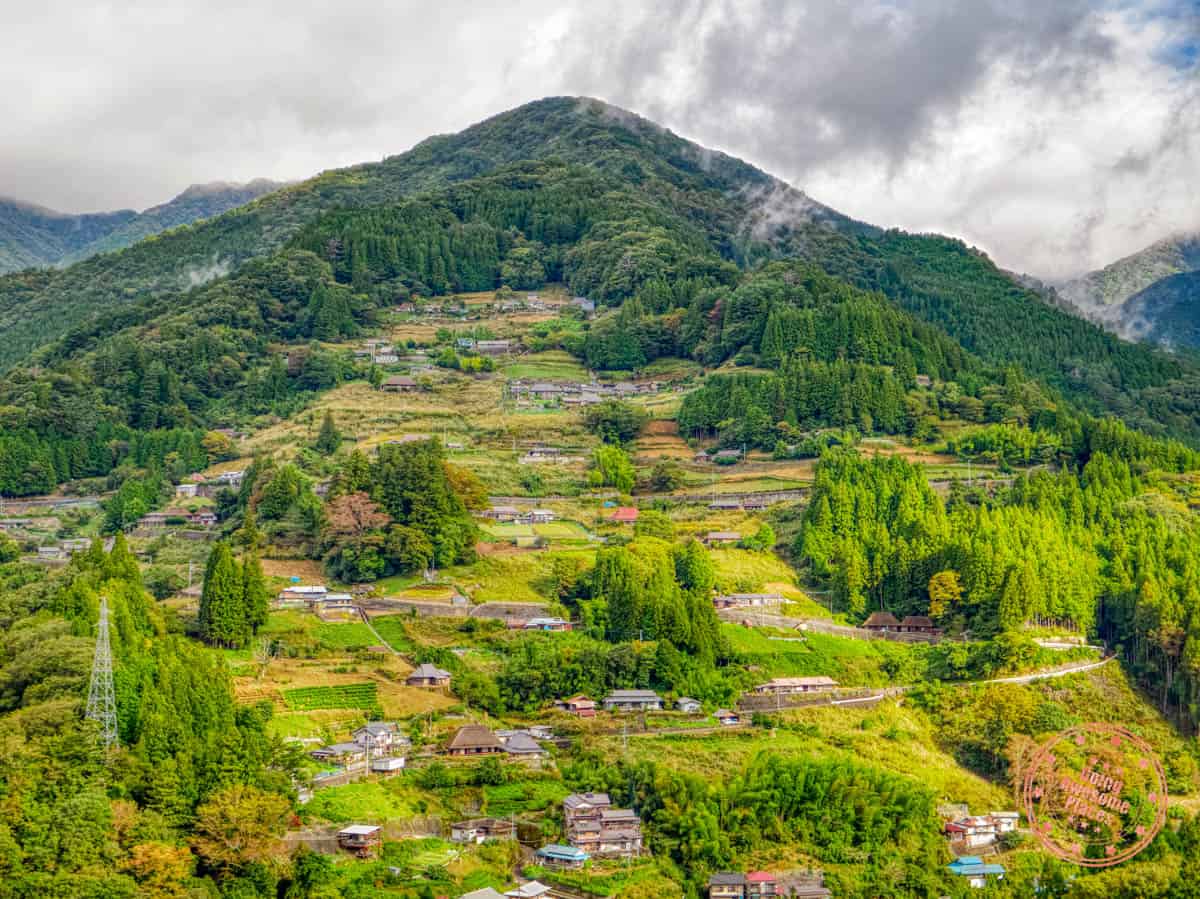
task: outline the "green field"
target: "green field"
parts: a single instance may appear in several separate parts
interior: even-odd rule
[[[366,781],[325,788],[315,792],[312,800],[304,806],[305,818],[340,823],[369,821],[380,822],[411,817],[422,813],[422,803],[427,809],[429,805],[427,796],[408,786],[406,780],[398,777],[380,781]]]
[[[585,382],[589,380],[588,372],[575,358],[562,351],[551,351],[524,356],[520,361],[504,367],[503,374],[510,379],[529,379],[551,381],[566,381]]]
[[[377,706],[377,684],[369,683],[298,688],[281,691],[285,702],[289,709],[300,711],[323,709],[371,709]]]
[[[381,637],[395,650],[399,652],[407,652],[416,648],[416,644],[411,640],[405,628],[403,617],[398,615],[390,615],[376,618],[372,620],[372,624]]]
[[[371,630],[364,624],[360,622],[351,622],[347,623],[320,623],[315,630],[315,634],[322,646],[337,651],[355,650],[374,645],[378,642]]]

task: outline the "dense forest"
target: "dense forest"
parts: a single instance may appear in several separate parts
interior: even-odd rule
[[[109,554],[97,543],[57,576],[17,563],[0,566],[0,618],[4,631],[0,668],[3,679],[0,707],[5,749],[0,765],[5,815],[0,827],[0,895],[16,897],[55,896],[118,897],[184,895],[194,875],[223,872],[256,892],[259,884],[279,879],[260,853],[282,834],[294,794],[292,783],[300,761],[298,751],[265,734],[270,707],[236,707],[224,661],[175,632],[142,586],[137,562],[120,536]],[[117,759],[107,759],[93,722],[82,719],[100,599],[109,607],[120,750]]]
[[[1115,441],[1096,435],[1085,462],[1023,474],[992,496],[957,485],[946,500],[931,490],[922,471],[900,459],[864,459],[844,450],[831,450],[820,461],[813,495],[794,549],[798,557],[831,586],[838,603],[859,617],[881,608],[899,614],[928,614],[949,628],[987,636],[1050,624],[1100,636],[1121,652],[1163,709],[1194,730],[1200,723],[1200,530],[1193,516],[1175,500],[1174,477],[1121,446],[1119,429]]]

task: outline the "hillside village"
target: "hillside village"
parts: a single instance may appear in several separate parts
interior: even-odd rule
[[[1200,878],[1200,415],[1200,366],[1188,355],[1125,342],[1047,302],[966,242],[856,222],[761,171],[600,101],[562,96],[539,101],[381,161],[323,173],[234,211],[74,265],[0,279],[0,895],[315,899],[907,897],[1179,898]],[[1081,779],[1037,792],[1039,765],[1078,756]],[[1071,815],[1039,818],[1064,789]]]
[[[376,580],[337,579],[298,552],[294,535],[276,524],[261,543],[263,569],[274,592],[269,617],[253,643],[224,651],[240,702],[268,704],[271,731],[304,751],[307,771],[297,783],[300,822],[288,842],[335,855],[339,865],[369,865],[384,892],[438,875],[438,895],[477,897],[670,895],[632,792],[575,789],[588,753],[666,761],[698,752],[715,769],[757,747],[826,752],[825,735],[880,728],[905,733],[940,772],[933,786],[943,807],[943,866],[960,883],[979,889],[999,882],[1028,829],[999,787],[960,767],[918,727],[903,698],[905,656],[945,642],[971,651],[973,636],[955,621],[941,627],[928,615],[870,611],[859,625],[831,613],[826,599],[789,562],[787,547],[813,484],[814,460],[716,445],[710,437],[680,433],[675,420],[682,399],[712,375],[681,360],[620,380],[586,369],[562,351],[538,349],[535,334],[559,315],[594,316],[593,305],[551,288],[520,301],[470,294],[444,303],[400,303],[388,315],[378,338],[334,345],[362,374],[291,418],[219,430],[224,459],[173,486],[171,500],[134,518],[125,530],[133,551],[165,580],[162,603],[179,621],[194,619],[201,597],[200,570],[215,539],[229,539],[228,518],[264,457],[287,463],[333,426],[337,441],[325,458],[309,455],[302,477],[317,498],[340,490],[333,460],[431,442],[478,483],[470,512],[478,533],[473,562],[425,568]],[[572,652],[597,627],[566,597],[596,550],[648,539],[699,549],[713,566],[706,601],[723,637],[747,659],[743,673],[702,699],[628,679],[606,689],[546,694],[497,714],[482,681],[521,675],[521,652]],[[716,871],[704,885],[711,899],[838,896],[839,866],[783,851],[756,854],[743,871]],[[52,532],[32,516],[38,499],[0,522],[38,561],[56,565],[87,549],[101,522],[92,510],[58,512]],[[996,489],[997,465],[963,462],[933,445],[864,439],[860,452],[920,462],[933,489]],[[1093,665],[1102,653],[1070,631],[1039,631],[1021,670],[1052,672]],[[604,442],[586,416],[594,409],[635,418],[635,432],[623,444],[631,471],[619,485],[596,480]],[[895,766],[880,746],[838,737],[878,765]]]

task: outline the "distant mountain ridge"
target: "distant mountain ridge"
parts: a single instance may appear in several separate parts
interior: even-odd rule
[[[17,199],[0,197],[0,274],[27,268],[68,265],[97,254],[122,249],[168,229],[218,215],[280,188],[282,184],[264,179],[257,179],[245,184],[222,182],[193,185],[169,201],[139,213],[131,209],[79,214],[63,213]]]
[[[1199,232],[1175,235],[1159,241],[1140,251],[1058,287],[1057,296],[1073,309],[1128,339],[1149,340],[1176,346],[1200,346],[1200,236]]]

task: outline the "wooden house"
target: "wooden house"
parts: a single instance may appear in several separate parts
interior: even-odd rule
[[[451,679],[451,673],[428,663],[423,663],[407,676],[406,681],[407,686],[428,687],[444,687],[449,686]]]
[[[609,516],[609,520],[618,524],[634,524],[638,520],[639,512],[637,508],[633,507],[619,507]]]
[[[827,676],[802,676],[798,677],[780,677],[754,687],[753,693],[757,695],[787,695],[819,692],[833,689],[838,686],[837,682]]]
[[[381,845],[382,839],[382,827],[375,825],[351,825],[338,831],[337,838],[339,847],[348,851],[361,858],[371,857],[377,853]]]
[[[582,868],[591,857],[587,852],[577,847],[558,844],[549,844],[538,849],[536,853],[539,863],[548,868],[571,870],[577,870]]]
[[[451,841],[459,843],[469,843],[480,844],[489,840],[516,840],[516,827],[510,820],[491,818],[478,818],[451,824]]]
[[[742,536],[739,532],[727,531],[710,531],[703,537],[703,543],[708,546],[736,544],[741,541]]]
[[[613,690],[603,701],[604,710],[613,711],[661,711],[663,706],[661,697],[652,690]]]
[[[556,708],[582,718],[590,718],[595,716],[596,708],[596,704],[593,700],[581,694],[555,703]]]
[[[500,754],[505,751],[504,746],[498,737],[488,728],[482,725],[472,724],[459,729],[446,747],[446,754],[453,756],[470,756]]]
[[[381,383],[381,389],[390,392],[410,392],[416,389],[418,385],[414,379],[405,375],[396,375],[388,378]]]
[[[905,617],[898,627],[900,631],[906,633],[915,633],[935,635],[942,633],[928,616],[922,616],[910,615]]]
[[[892,613],[885,611],[879,611],[871,614],[861,627],[868,630],[873,630],[883,632],[899,632],[901,629],[901,623]]]

